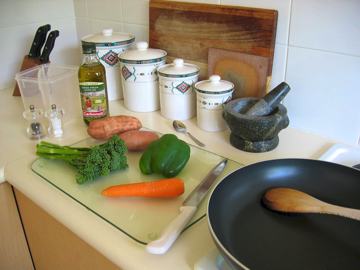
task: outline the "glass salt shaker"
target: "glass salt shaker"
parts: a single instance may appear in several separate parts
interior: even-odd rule
[[[35,109],[35,105],[30,105],[28,110],[27,110],[23,112],[23,116],[28,122],[29,120],[29,125],[27,128],[27,134],[30,139],[39,139],[43,138],[46,134],[42,123],[43,113],[44,112],[40,109]]]
[[[48,132],[51,136],[59,138],[60,137],[62,137],[63,133],[63,125],[62,120],[64,113],[63,109],[59,108],[54,104],[52,104],[51,107],[51,109],[45,112],[45,116],[48,118],[49,122]]]

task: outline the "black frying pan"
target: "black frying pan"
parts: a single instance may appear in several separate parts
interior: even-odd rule
[[[225,177],[215,188],[210,197],[208,207],[208,220],[211,234],[220,251],[227,261],[237,269],[248,268],[253,269],[300,270],[360,269],[360,222],[341,217],[317,214],[284,214],[271,211],[261,204],[261,198],[267,188],[274,187],[291,187],[308,193],[326,202],[353,208],[360,208],[360,171],[345,166],[323,161],[299,159],[282,159],[262,162],[247,166],[236,171]]]

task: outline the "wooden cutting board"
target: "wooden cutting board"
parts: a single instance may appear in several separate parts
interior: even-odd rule
[[[230,6],[195,3],[188,3],[171,1],[155,0],[150,0],[149,44],[151,48],[159,48],[168,52],[168,62],[175,58],[183,58],[185,61],[196,64],[201,68],[200,79],[208,78],[208,52],[209,48],[225,49],[230,51],[239,52],[251,55],[265,57],[269,59],[269,67],[266,74],[271,77],[274,50],[277,20],[277,11],[275,10],[252,8],[236,6]]]
[[[208,59],[208,76],[215,74],[220,75],[221,78],[225,80],[230,81],[234,84],[234,91],[232,95],[232,99],[244,97],[261,97],[265,95],[269,79],[268,74],[268,70],[270,66],[268,57],[253,55],[220,49],[209,48]]]

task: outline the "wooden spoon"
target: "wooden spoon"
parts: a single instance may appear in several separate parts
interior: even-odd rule
[[[353,219],[360,221],[360,210],[343,207],[327,203],[317,199],[301,191],[289,188],[274,188],[267,190],[263,196],[262,201],[269,209],[282,212],[291,213],[313,213],[328,214],[337,215]]]

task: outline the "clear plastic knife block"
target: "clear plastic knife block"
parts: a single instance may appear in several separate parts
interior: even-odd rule
[[[61,108],[64,110],[63,123],[66,124],[66,123],[76,119],[81,118],[81,105],[78,82],[78,67],[70,66],[63,66],[50,63],[37,66],[20,72],[16,74],[15,78],[18,84],[25,110],[28,110],[31,104],[37,109],[40,109],[45,112],[51,109],[52,104],[55,104],[57,108]]]

